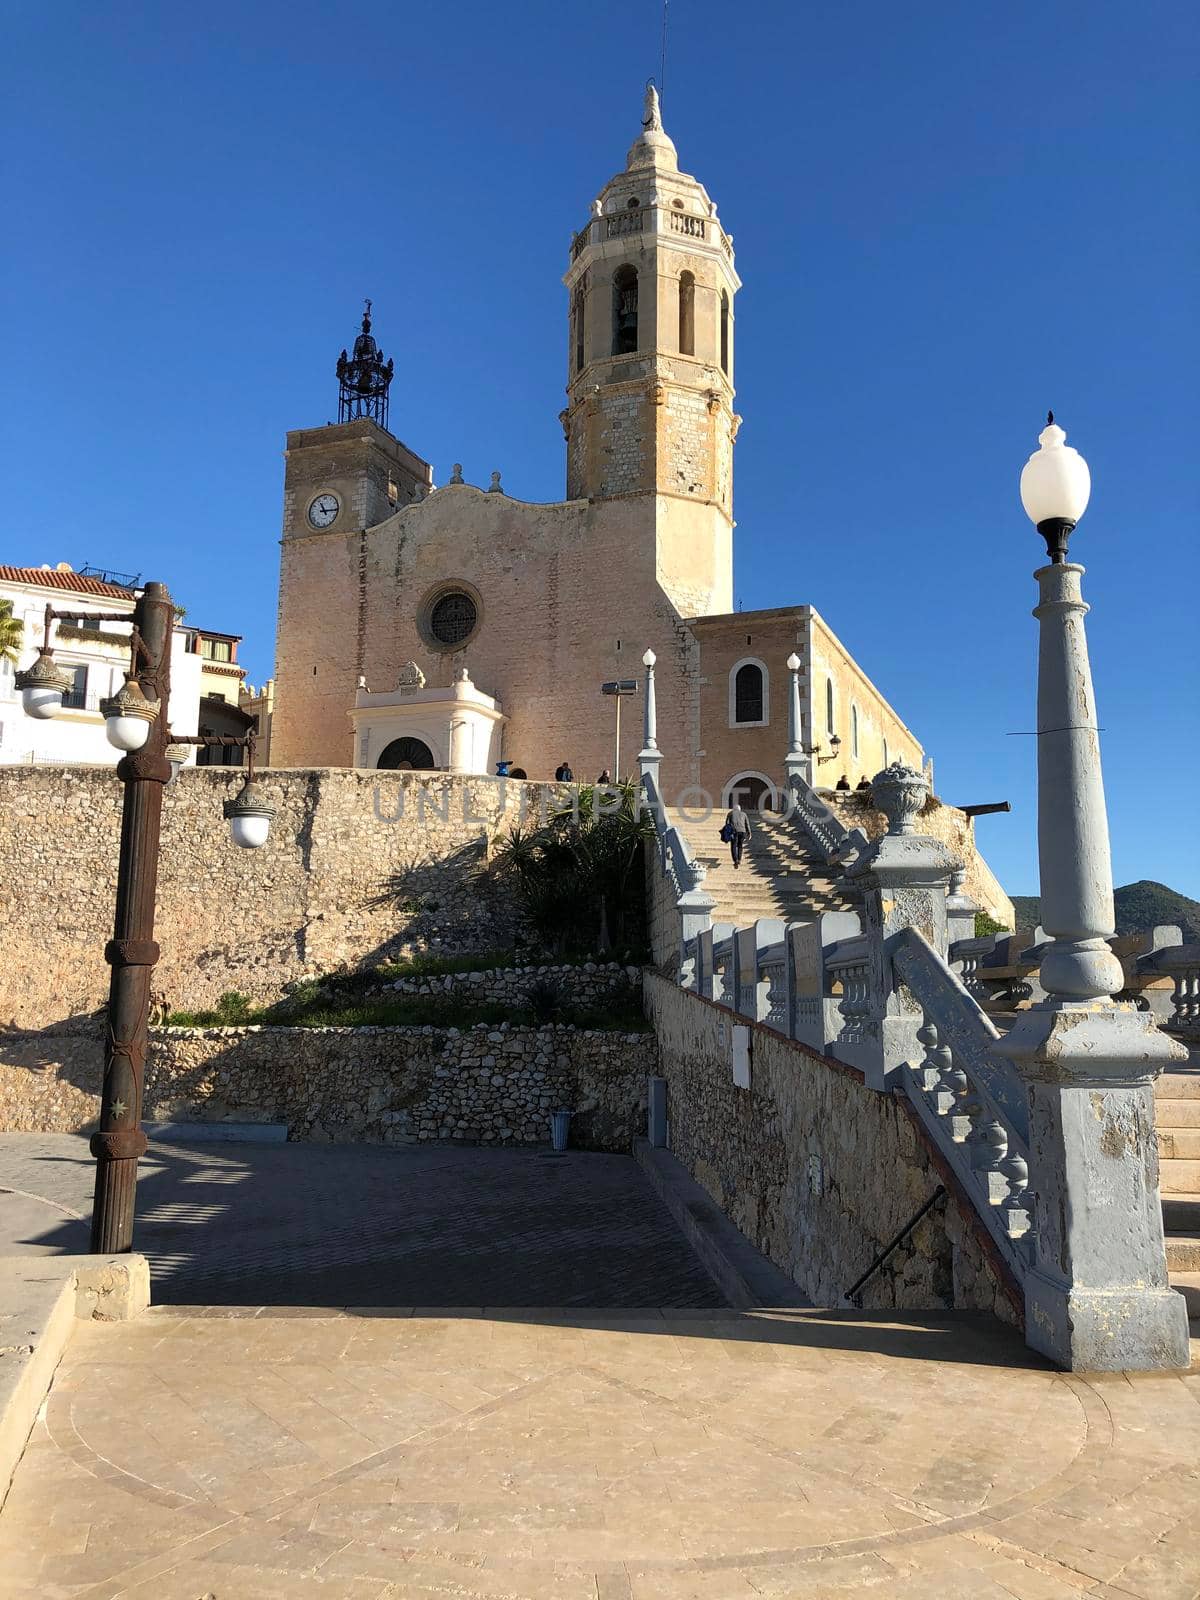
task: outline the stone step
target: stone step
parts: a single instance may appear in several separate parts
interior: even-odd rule
[[[1170,1279],[1171,1287],[1183,1295],[1187,1305],[1189,1321],[1200,1318],[1200,1272],[1171,1273]]]
[[[1180,1233],[1167,1233],[1166,1238],[1166,1254],[1168,1267],[1170,1274],[1200,1272],[1200,1235]]]
[[[1163,1195],[1195,1195],[1200,1189],[1200,1160],[1182,1159],[1165,1159],[1160,1161],[1160,1189]]]
[[[1181,1100],[1171,1099],[1155,1098],[1155,1123],[1158,1130],[1200,1129],[1200,1099]]]
[[[1165,1072],[1154,1082],[1154,1093],[1156,1100],[1200,1100],[1200,1071],[1184,1069],[1185,1070]]]
[[[1200,1236],[1200,1193],[1163,1193],[1162,1208],[1165,1228],[1169,1234],[1175,1234]]]
[[[1157,1128],[1158,1145],[1161,1161],[1172,1160],[1190,1162],[1200,1162],[1200,1126],[1192,1128],[1175,1128],[1163,1127],[1160,1122]]]

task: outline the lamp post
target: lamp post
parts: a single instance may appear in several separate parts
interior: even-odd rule
[[[47,606],[43,646],[35,663],[16,678],[26,713],[43,721],[57,714],[70,681],[54,664],[51,637],[53,621],[97,620],[132,624],[130,666],[123,689],[102,704],[109,742],[125,753],[116,770],[124,791],[113,938],[104,953],[112,969],[107,1013],[99,1127],[89,1143],[97,1162],[90,1249],[97,1254],[123,1253],[131,1250],[137,1165],[148,1144],[141,1123],[152,971],[159,955],[154,929],[163,789],[176,772],[185,744],[237,742],[204,736],[172,737],[169,727],[170,658],[175,609],[164,584],[147,583],[131,613],[63,612]],[[251,847],[265,841],[272,812],[248,780],[239,796],[224,805],[235,842]]]
[[[1105,942],[1114,930],[1111,866],[1093,687],[1084,625],[1083,568],[1067,560],[1068,541],[1089,502],[1091,474],[1051,415],[1021,476],[1021,502],[1046,542],[1050,563],[1039,568],[1038,744],[1038,831],[1042,924],[1051,939],[1039,976],[1047,998],[1020,1016],[998,1048],[1017,1063],[1029,1091],[1031,1187],[1037,1192],[1033,1255],[1025,1280],[1027,1341],[1060,1364],[1075,1370],[1128,1370],[1189,1365],[1186,1303],[1168,1287],[1153,1115],[1152,1081],[1170,1061],[1184,1059],[1187,1052],[1157,1029],[1153,1016],[1111,999],[1124,983],[1120,963]]]
[[[650,647],[643,654],[642,661],[646,669],[644,713],[644,733],[643,748],[647,751],[654,751],[658,749],[656,734],[656,690],[654,670],[657,657]]]
[[[787,659],[786,664],[790,676],[789,689],[789,744],[784,763],[785,775],[790,786],[793,776],[803,779],[806,783],[811,781],[811,764],[802,740],[802,719],[799,676],[802,663],[798,654],[793,651]]]
[[[620,783],[620,750],[621,698],[637,693],[638,684],[635,680],[614,680],[601,684],[601,693],[614,698],[616,710],[615,723],[615,755],[613,773],[613,784]]]

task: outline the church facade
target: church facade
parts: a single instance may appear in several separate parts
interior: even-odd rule
[[[723,800],[734,785],[748,802],[777,795],[788,741],[789,655],[799,657],[803,735],[817,782],[853,784],[898,757],[920,767],[922,747],[810,605],[733,612],[733,455],[740,419],[734,409],[735,300],[740,287],[731,240],[701,183],[682,171],[650,88],[641,132],[574,239],[567,271],[566,500],[540,505],[463,483],[460,469],[435,490],[431,467],[387,430],[387,389],[391,374],[365,320],[354,350],[339,359],[339,422],[288,433],[271,761],[275,766],[400,766],[480,774],[504,762],[533,779],[549,778],[564,760],[581,781],[616,772],[615,705],[601,684],[642,682],[645,649],[657,656],[658,725],[668,797],[695,786]],[[623,700],[619,775],[632,773],[641,740],[640,693]]]

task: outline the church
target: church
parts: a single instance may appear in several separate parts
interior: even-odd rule
[[[287,434],[271,763],[275,766],[392,768],[550,778],[565,760],[580,781],[631,774],[642,739],[642,654],[654,651],[666,798],[701,789],[722,804],[735,789],[746,804],[774,804],[783,786],[793,656],[798,657],[802,737],[815,783],[853,785],[896,759],[922,767],[923,747],[811,605],[733,611],[733,462],[740,417],[734,409],[735,305],[740,283],[732,243],[703,184],[681,170],[652,85],[623,168],[603,186],[572,243],[566,273],[567,406],[558,414],[566,444],[566,499],[545,505],[512,499],[494,476],[485,489],[464,483],[459,468],[438,488],[430,465],[387,429],[391,370],[371,332],[370,304],[355,345],[338,359],[339,421]],[[615,684],[631,688],[617,745]]]

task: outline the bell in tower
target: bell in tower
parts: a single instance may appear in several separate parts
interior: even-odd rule
[[[339,423],[367,417],[386,430],[388,425],[389,390],[394,371],[394,362],[390,359],[385,363],[371,332],[371,299],[366,299],[361,331],[355,342],[352,357],[343,349],[338,359],[336,371],[339,383]]]

